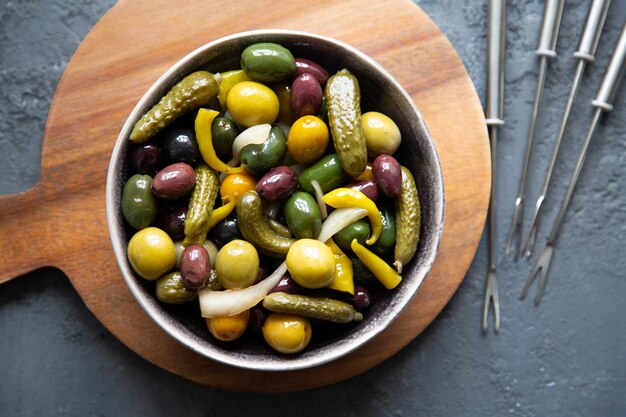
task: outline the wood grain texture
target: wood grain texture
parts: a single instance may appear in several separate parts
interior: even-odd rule
[[[0,283],[43,266],[54,265],[65,272],[91,312],[121,341],[144,358],[165,369],[192,380],[220,388],[242,391],[282,392],[303,390],[338,382],[360,374],[387,359],[412,341],[439,313],[460,285],[472,260],[484,226],[490,187],[490,154],[482,108],[466,70],[451,45],[433,22],[409,0],[389,0],[373,2],[364,7],[362,1],[279,2],[268,1],[212,1],[210,10],[199,0],[172,3],[164,0],[122,0],[108,12],[83,41],[63,74],[50,110],[43,140],[41,178],[34,188],[20,195],[0,196]],[[127,116],[148,87],[171,65],[194,49],[211,40],[240,31],[264,28],[296,29],[323,34],[351,44],[373,57],[391,72],[415,99],[435,140],[441,158],[446,194],[445,225],[437,260],[413,302],[391,326],[366,346],[335,362],[306,370],[279,373],[257,372],[228,367],[194,354],[167,336],[139,307],[122,279],[111,249],[105,215],[105,179],[113,144]],[[245,14],[255,19],[234,19]]]

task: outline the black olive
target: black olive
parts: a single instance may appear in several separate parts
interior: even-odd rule
[[[160,212],[158,218],[159,224],[164,231],[175,241],[184,238],[184,223],[188,209],[187,206],[181,205],[170,205],[163,208]]]
[[[161,142],[162,148],[168,163],[184,162],[194,167],[201,159],[201,156],[193,129],[179,127],[175,126],[164,131],[161,136]]]
[[[238,223],[236,213],[229,216],[215,225],[211,230],[210,233],[211,240],[220,248],[230,241],[237,239],[243,239],[243,237],[238,226]]]

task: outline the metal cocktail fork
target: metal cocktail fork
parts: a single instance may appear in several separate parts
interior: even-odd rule
[[[557,239],[559,228],[566,212],[584,162],[591,139],[603,112],[609,112],[613,110],[612,103],[616,96],[626,68],[626,24],[625,24],[614,52],[596,97],[591,103],[596,109],[591,125],[586,137],[563,201],[547,241],[546,245],[534,266],[523,290],[520,299],[525,299],[532,284],[536,278],[540,274],[539,282],[536,296],[534,302],[536,306],[540,303],[545,287],[549,270]]]
[[[489,304],[493,301],[494,331],[498,334],[500,327],[500,314],[497,279],[496,274],[496,256],[495,252],[496,242],[496,224],[495,205],[496,201],[495,188],[496,160],[496,148],[498,127],[504,125],[503,116],[504,55],[506,14],[506,0],[489,0],[488,45],[488,66],[486,122],[490,130],[491,160],[492,168],[492,181],[489,211],[489,264],[483,302],[482,323],[482,331],[487,333],[488,327]]]
[[[544,85],[548,66],[548,59],[556,57],[555,48],[563,10],[564,0],[546,0],[545,5],[541,33],[538,48],[535,53],[540,57],[540,63],[537,88],[530,124],[525,152],[523,169],[518,192],[516,199],[512,222],[508,237],[505,252],[505,256],[509,255],[514,234],[517,236],[515,260],[519,259],[521,253],[523,212],[526,189],[528,171],[531,152],[533,146],[536,123],[543,92]]]
[[[572,55],[579,60],[576,72],[572,86],[555,143],[549,167],[547,171],[541,192],[535,204],[535,208],[524,246],[526,257],[530,256],[534,248],[539,221],[539,214],[547,195],[548,188],[564,134],[568,121],[571,109],[576,98],[578,89],[587,63],[593,63],[595,59],[595,53],[611,1],[612,0],[593,0],[589,10],[585,26],[581,36],[577,51]]]

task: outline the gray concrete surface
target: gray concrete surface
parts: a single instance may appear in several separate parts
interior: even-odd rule
[[[538,66],[533,54],[543,7],[541,0],[510,0],[508,14],[505,121],[498,152],[498,270],[502,311],[502,330],[499,336],[480,334],[480,317],[486,267],[486,240],[482,241],[468,275],[449,305],[428,329],[400,353],[373,370],[343,383],[302,393],[278,395],[235,394],[197,385],[150,365],[115,339],[88,311],[60,270],[41,269],[0,287],[0,416],[104,416],[175,415],[198,416],[231,415],[275,416],[279,413],[303,416],[618,416],[626,415],[626,271],[625,248],[626,224],[626,93],[617,98],[616,109],[599,127],[562,229],[544,301],[539,308],[518,298],[530,266],[524,261],[517,264],[503,259],[504,245],[517,188]],[[0,0],[0,194],[24,191],[38,180],[41,138],[49,105],[60,75],[82,38],[114,2],[110,0]],[[559,56],[550,68],[538,130],[539,145],[533,157],[529,195],[531,201],[537,195],[574,69],[573,53],[589,0],[567,0],[558,46]],[[586,73],[550,191],[544,225],[554,219],[592,114],[590,104],[626,16],[626,1],[614,0],[594,65]],[[462,56],[482,98],[485,91],[485,60],[486,0],[422,0],[416,2],[438,23]]]

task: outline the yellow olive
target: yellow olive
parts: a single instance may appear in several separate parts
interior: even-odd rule
[[[308,319],[300,316],[288,314],[274,313],[269,315],[264,323],[262,330],[264,338],[269,345],[278,352],[286,354],[291,354],[299,352],[305,348],[309,344],[312,334],[312,328]]]
[[[254,283],[258,275],[260,262],[258,253],[254,246],[248,242],[240,239],[235,239],[222,247],[217,254],[215,267],[218,279],[223,286],[228,289],[248,287]]]
[[[293,279],[300,285],[304,287],[313,289],[325,287],[331,282],[334,274],[335,268],[334,256],[330,248],[323,243],[317,240],[305,238],[297,240],[290,248],[287,254],[286,261],[287,267]]]
[[[260,124],[273,123],[277,118],[279,111],[279,100],[275,93],[268,87],[260,83],[251,81],[243,81],[234,85],[228,94],[227,99],[227,104],[228,110],[235,121],[241,126],[248,127]]]
[[[248,191],[256,189],[256,179],[251,175],[244,173],[228,174],[223,180],[220,187],[220,194],[223,204],[237,199]]]
[[[393,155],[399,147],[401,140],[401,133],[394,121],[384,114],[377,112],[366,112],[361,118],[369,157],[374,158],[381,154]]]
[[[148,227],[137,232],[130,240],[128,246],[127,251],[130,264],[137,274],[148,280],[155,280],[173,268],[176,262],[176,253],[173,241],[165,232],[160,229],[153,227]]]
[[[242,336],[248,326],[250,314],[250,310],[246,310],[241,313],[227,317],[223,317],[207,318],[206,321],[207,326],[212,335],[218,340],[228,342],[233,341]]]
[[[328,128],[322,120],[314,116],[308,115],[300,118],[294,122],[290,129],[287,143],[287,147],[290,155],[300,164],[309,164],[316,161],[324,155],[329,141],[329,133]]]

